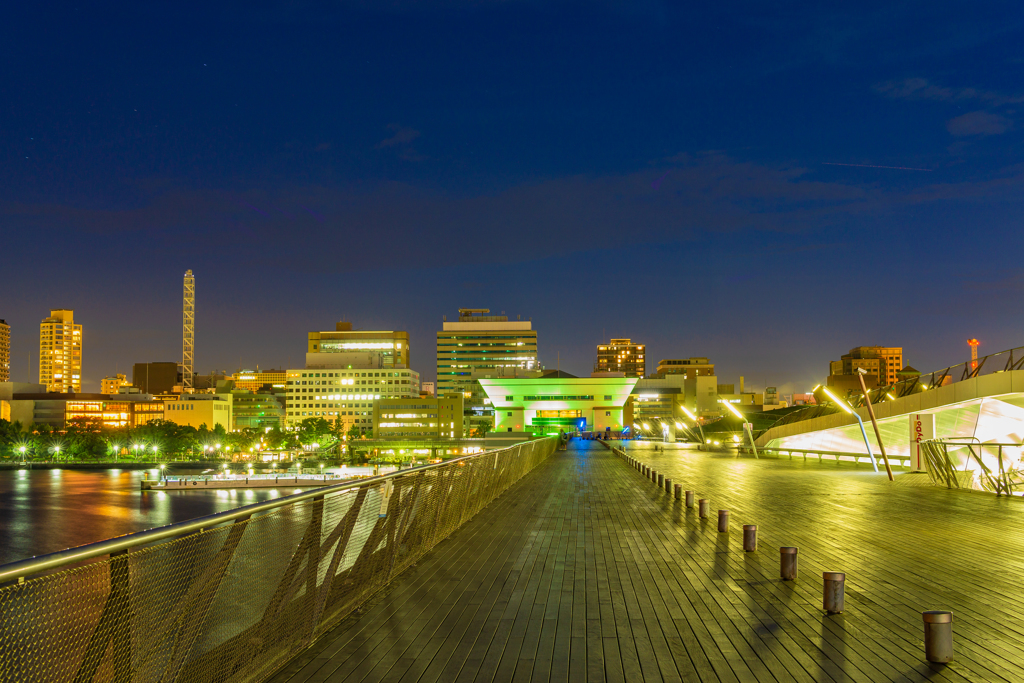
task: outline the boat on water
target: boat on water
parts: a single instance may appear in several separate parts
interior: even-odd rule
[[[144,478],[141,483],[142,490],[170,491],[177,490],[229,489],[321,487],[363,477],[366,475],[343,476],[335,473],[313,474],[288,473],[284,474],[253,474],[214,473],[195,475],[168,475],[158,479]]]

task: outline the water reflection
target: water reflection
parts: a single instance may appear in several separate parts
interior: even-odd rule
[[[234,508],[243,505],[272,499],[292,492],[265,489],[234,491],[209,490],[203,491],[141,491],[140,483],[145,473],[141,471],[119,470],[82,471],[68,469],[64,470],[0,471],[0,564]],[[158,470],[150,470],[149,477],[158,476]]]

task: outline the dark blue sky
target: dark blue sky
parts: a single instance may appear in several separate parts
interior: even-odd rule
[[[820,3],[712,3],[369,0],[246,4],[135,3],[96,11],[83,3],[13,7],[0,26],[0,316],[13,326],[13,379],[25,381],[38,353],[37,325],[51,307],[74,308],[85,329],[85,389],[136,361],[180,359],[181,275],[190,267],[198,278],[196,370],[300,364],[308,332],[347,317],[358,327],[410,330],[414,368],[434,376],[434,331],[460,307],[485,307],[534,320],[542,362],[584,375],[592,368],[595,345],[611,335],[647,342],[650,359],[706,354],[717,363],[721,381],[806,389],[827,374],[827,363],[856,344],[903,345],[908,362],[924,371],[963,361],[968,337],[980,338],[984,354],[1024,344],[1020,314],[1024,194],[1024,14],[1019,3],[848,3],[845,9],[824,9]]]

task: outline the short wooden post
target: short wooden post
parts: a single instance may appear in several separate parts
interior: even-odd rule
[[[657,476],[657,484],[659,488],[663,487],[665,478],[663,474],[659,473]]]
[[[845,574],[837,572],[823,572],[824,583],[823,592],[823,609],[830,614],[836,614],[844,611],[845,601]]]
[[[708,518],[708,505],[709,501],[706,499],[700,499],[698,502],[699,518]]]
[[[672,480],[667,478],[666,478],[664,482],[664,487],[666,491],[666,492],[671,493],[672,491]]]
[[[726,510],[718,510],[718,532],[723,533],[728,532],[730,511]]]
[[[953,661],[952,611],[923,611],[925,652],[926,658],[929,662],[946,663]]]
[[[694,503],[695,491],[691,490],[687,490],[685,493],[685,504],[688,509],[694,507]]]
[[[743,548],[745,552],[755,552],[757,549],[757,525],[743,525]]]
[[[784,580],[796,580],[798,572],[798,547],[780,547],[781,563],[781,578]]]
[[[676,483],[673,488],[674,488],[674,499],[679,501],[682,497],[682,486]]]

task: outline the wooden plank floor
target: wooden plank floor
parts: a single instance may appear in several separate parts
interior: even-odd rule
[[[279,672],[274,683],[385,681],[797,681],[1024,681],[1024,501],[930,487],[892,485],[865,466],[714,455],[679,448],[630,443],[630,453],[711,501],[712,518],[703,520],[595,442],[574,442],[568,452],[556,454],[431,552],[378,597]],[[956,661],[947,667],[924,662],[920,611],[931,609],[954,610]],[[822,571],[847,572],[846,613],[826,617],[821,609]],[[779,546],[799,546],[800,578],[795,583],[779,581]],[[743,553],[741,524],[759,525],[759,551]],[[716,532],[716,510],[731,509],[731,532]]]

